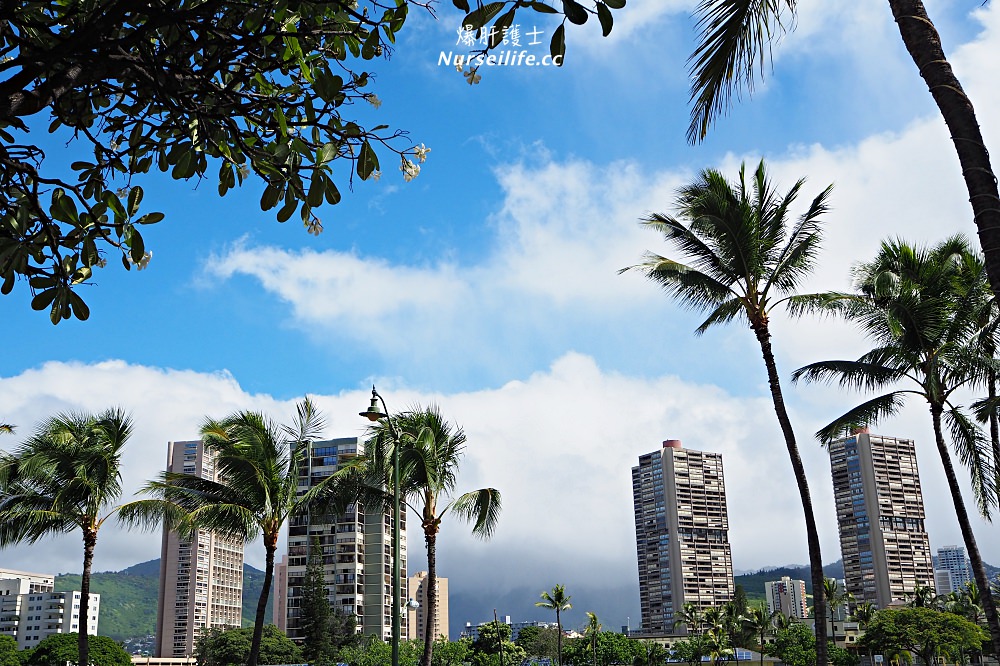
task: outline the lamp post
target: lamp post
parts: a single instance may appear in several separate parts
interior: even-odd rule
[[[400,556],[400,536],[399,451],[400,439],[390,417],[384,400],[373,385],[371,401],[367,410],[358,414],[374,422],[384,418],[387,424],[393,441],[392,456],[393,478],[393,494],[392,517],[393,521],[392,570],[391,660],[392,666],[399,666],[400,622],[401,609],[400,598],[401,575]],[[382,410],[378,408],[381,401]]]

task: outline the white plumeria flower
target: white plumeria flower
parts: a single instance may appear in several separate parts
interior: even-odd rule
[[[419,175],[420,167],[409,159],[403,158],[400,169],[403,173],[404,181],[409,182]]]
[[[418,146],[414,148],[414,154],[420,163],[426,162],[425,161],[428,153],[431,152],[431,149],[426,147],[423,143]]]
[[[376,170],[372,172],[371,176],[372,180],[376,181],[380,181],[379,180],[381,176],[381,171],[377,170]]]
[[[94,265],[95,265],[100,268],[105,268],[107,264],[107,260],[102,257],[97,260]]]
[[[380,108],[382,101],[373,93],[369,93],[364,96],[366,101],[372,105],[376,109]]]
[[[470,85],[478,84],[481,80],[482,76],[478,75],[476,68],[472,68],[463,74]]]
[[[319,236],[323,232],[323,227],[319,218],[314,216],[309,220],[304,222],[304,226],[306,227],[308,233],[315,236]]]
[[[133,262],[138,270],[142,270],[148,267],[150,261],[152,257],[152,250],[144,253],[143,257],[137,262]]]

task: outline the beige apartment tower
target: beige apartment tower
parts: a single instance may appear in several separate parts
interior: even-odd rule
[[[240,627],[242,614],[243,543],[202,530],[184,540],[176,532],[164,530],[162,538],[157,616],[154,651],[158,657],[187,657],[193,654],[194,644],[200,632],[206,628]],[[201,441],[168,442],[167,471],[197,475],[205,479],[219,480],[212,454],[207,454]]]
[[[683,449],[679,440],[666,440],[660,450],[640,456],[638,466],[632,468],[632,474],[642,627],[642,634],[674,634],[675,614],[688,602],[702,609],[720,605],[732,599],[735,591],[733,578],[731,550],[728,540],[728,519],[722,458],[721,454]]]
[[[413,599],[419,604],[417,608],[408,609],[408,621],[409,627],[407,638],[411,640],[425,640],[428,616],[427,611],[429,607],[428,602],[429,584],[427,571],[420,571],[408,579],[408,599]],[[448,578],[436,576],[436,611],[432,619],[431,634],[434,640],[441,636],[449,640],[449,631]]]
[[[392,519],[390,506],[380,510],[365,510],[364,506],[352,503],[342,515],[313,515],[306,513],[293,516],[289,522],[285,632],[288,637],[297,642],[304,640],[300,626],[301,602],[305,575],[310,551],[317,546],[321,549],[329,603],[335,609],[355,615],[359,632],[391,640],[392,612],[391,573]],[[312,442],[299,475],[299,485],[301,492],[334,473],[344,464],[364,453],[364,443],[356,437]],[[401,516],[401,575],[404,586],[406,572],[405,508]],[[402,613],[400,635],[407,636],[406,616]]]
[[[855,434],[832,442],[829,447],[832,475],[846,586],[857,602],[868,602],[885,609],[890,603],[903,601],[917,586],[932,586],[934,582],[931,552],[924,524],[925,515],[914,444],[912,440],[870,434],[867,429],[860,429]]]

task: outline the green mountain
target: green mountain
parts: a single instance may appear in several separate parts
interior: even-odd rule
[[[122,641],[126,639],[143,637],[155,633],[155,627],[159,581],[159,559],[153,559],[117,572],[102,572],[91,575],[91,591],[101,595],[101,607],[98,633]],[[251,626],[255,617],[257,602],[263,586],[264,572],[244,563],[243,626]],[[80,574],[60,574],[55,577],[55,591],[80,590]],[[268,602],[265,618],[266,623],[272,622],[272,607]]]

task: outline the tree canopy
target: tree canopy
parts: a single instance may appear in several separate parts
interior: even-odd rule
[[[26,666],[62,666],[68,662],[79,663],[78,636],[75,632],[63,634],[52,634],[44,639],[27,655]],[[123,647],[112,639],[104,636],[92,636],[89,640],[89,662],[103,666],[132,666],[131,657]]]
[[[179,181],[212,181],[221,196],[251,179],[261,190],[260,206],[283,222],[297,214],[309,232],[318,235],[324,228],[315,210],[341,201],[343,186],[378,176],[383,166],[378,153],[396,156],[405,181],[417,175],[429,149],[412,143],[404,130],[363,123],[355,103],[381,104],[371,85],[370,61],[388,56],[412,6],[431,12],[431,4],[422,0],[337,0],[319,3],[306,0],[166,0],[154,4],[127,0],[44,0],[5,4],[0,35],[0,292],[9,295],[19,277],[28,280],[34,310],[48,310],[52,323],[73,317],[87,320],[90,310],[75,287],[91,280],[95,269],[117,256],[126,269],[145,267],[151,256],[141,230],[165,218],[162,213],[143,209],[143,185],[151,172],[160,171]],[[605,35],[611,31],[611,8],[622,8],[626,0],[595,0],[589,9],[574,0],[563,0],[560,10],[540,2],[492,2],[451,0],[465,15],[463,27],[487,31],[489,47],[498,45],[519,8],[564,15],[563,22],[581,24],[596,14]],[[42,144],[46,130],[81,156],[66,169],[54,164]],[[561,55],[565,52],[564,24],[553,35],[550,51]]]
[[[250,653],[253,634],[253,627],[230,629],[211,628],[198,638],[195,648],[195,656],[200,666],[239,666],[246,663]],[[275,625],[266,625],[263,630],[258,663],[263,665],[270,664],[294,664],[303,662],[300,648],[283,634]]]
[[[982,628],[960,616],[923,607],[898,608],[877,611],[866,629],[861,645],[867,648],[885,651],[908,650],[919,656],[925,664],[933,663],[934,657],[943,654],[955,657],[966,651],[979,650],[989,637]]]

